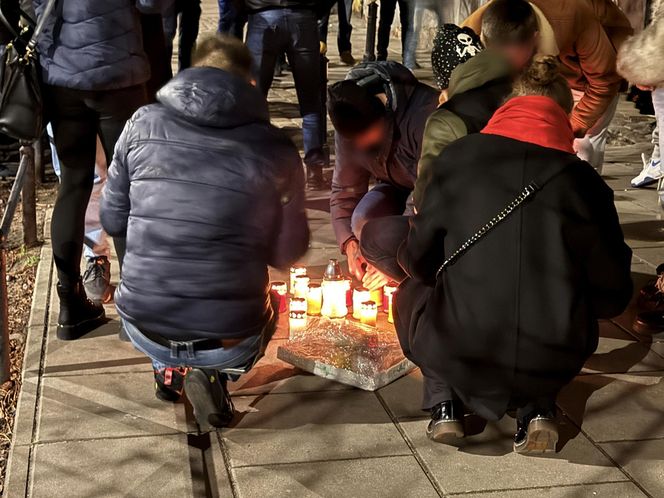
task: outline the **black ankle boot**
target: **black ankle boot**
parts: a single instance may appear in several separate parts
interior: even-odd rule
[[[549,411],[545,412],[535,412],[525,417],[517,417],[517,431],[514,437],[514,451],[518,453],[544,453],[555,452],[558,439],[558,428],[555,419],[555,413]]]
[[[463,404],[459,401],[448,400],[441,403],[435,406],[431,409],[431,420],[427,428],[427,436],[434,441],[443,443],[455,439],[464,437],[465,433],[463,424],[464,410]]]
[[[78,339],[95,328],[104,323],[105,319],[105,314],[103,306],[94,303],[88,299],[80,279],[71,287],[64,287],[58,283],[57,288],[60,304],[57,334],[58,339],[67,341]]]
[[[321,190],[327,187],[324,178],[322,170],[322,166],[307,166],[307,185],[308,189],[313,190]]]
[[[215,370],[192,369],[185,378],[185,393],[194,409],[194,415],[202,433],[209,432],[216,428],[227,427],[232,421],[234,414],[234,407],[226,385],[227,381],[226,377]]]

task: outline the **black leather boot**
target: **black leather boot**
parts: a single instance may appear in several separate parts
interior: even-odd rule
[[[193,408],[196,420],[202,433],[209,432],[217,428],[227,427],[231,422],[234,416],[234,407],[228,390],[226,377],[215,370],[192,369],[185,378],[185,393]]]
[[[558,439],[558,428],[555,418],[555,413],[551,412],[541,413],[535,412],[528,416],[521,418],[517,418],[517,431],[514,437],[514,451],[518,453],[544,453],[555,452]]]
[[[311,190],[321,190],[326,188],[327,186],[323,175],[322,166],[308,165],[307,168],[307,188]]]
[[[58,320],[57,338],[61,340],[76,340],[101,325],[105,322],[105,312],[102,304],[96,304],[87,298],[81,279],[79,279],[73,287],[65,287],[60,284],[56,285],[60,303],[60,310]]]
[[[431,420],[427,428],[427,435],[431,440],[442,443],[452,440],[465,437],[465,433],[463,424],[464,410],[463,404],[459,401],[448,400],[441,403],[435,406],[431,409]]]

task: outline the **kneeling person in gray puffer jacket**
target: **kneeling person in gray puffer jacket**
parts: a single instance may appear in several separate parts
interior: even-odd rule
[[[134,346],[153,360],[159,398],[175,402],[185,390],[202,430],[228,425],[234,412],[226,386],[227,376],[248,370],[262,355],[275,329],[277,319],[269,295],[268,265],[287,268],[308,250],[309,233],[304,206],[304,175],[299,153],[289,138],[270,124],[266,99],[251,83],[251,57],[245,46],[237,39],[218,36],[202,41],[194,58],[194,67],[181,72],[158,93],[158,103],[141,108],[127,124],[118,143],[108,178],[101,208],[102,225],[111,236],[126,236],[127,244],[121,281],[114,299],[126,331]]]

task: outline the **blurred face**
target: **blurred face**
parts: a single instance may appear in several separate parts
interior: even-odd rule
[[[382,118],[377,121],[369,128],[361,134],[353,138],[353,145],[359,150],[370,153],[379,152],[382,148],[384,142],[387,129],[386,119]]]
[[[503,45],[498,46],[491,47],[503,54],[511,64],[516,71],[522,71],[530,62],[536,53],[539,40],[539,35],[537,32],[530,41],[524,43]]]

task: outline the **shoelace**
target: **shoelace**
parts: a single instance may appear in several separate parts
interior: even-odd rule
[[[102,258],[95,258],[94,263],[89,265],[84,273],[83,280],[89,281],[91,276],[93,281],[99,278],[103,278],[105,273],[105,269]]]

